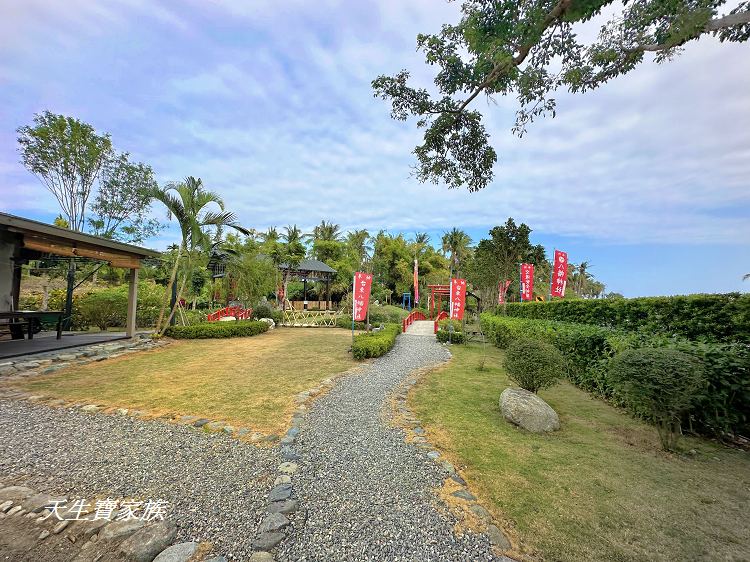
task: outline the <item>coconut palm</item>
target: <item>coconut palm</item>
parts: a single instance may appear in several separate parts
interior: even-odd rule
[[[347,234],[346,241],[350,251],[357,257],[358,263],[357,268],[361,270],[364,263],[368,260],[373,249],[372,242],[372,237],[366,229],[360,229],[351,231]]]
[[[181,240],[177,252],[162,306],[156,325],[157,333],[162,329],[162,322],[171,290],[176,281],[181,259],[187,254],[189,264],[191,252],[200,246],[210,246],[212,242],[209,231],[210,227],[229,227],[248,235],[248,230],[239,225],[234,214],[225,210],[222,198],[216,193],[205,189],[200,178],[190,176],[181,182],[171,182],[163,188],[156,187],[149,192],[151,198],[160,202],[167,208],[168,219],[176,218],[181,234]],[[180,300],[187,280],[189,268],[188,266],[179,285],[177,300],[163,326],[168,325],[175,311],[176,305]]]
[[[451,231],[445,232],[442,238],[442,251],[450,256],[451,268],[455,267],[457,274],[460,270],[460,266],[469,254],[470,250],[471,238],[464,231],[454,227]]]

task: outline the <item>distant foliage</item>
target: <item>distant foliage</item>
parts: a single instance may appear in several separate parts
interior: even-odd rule
[[[548,320],[554,320],[611,327],[624,330],[635,330],[679,336],[692,340],[730,342],[734,341],[750,343],[750,294],[730,293],[726,294],[702,294],[683,296],[622,299],[566,300],[543,303],[508,303],[504,311],[508,316]]]
[[[524,389],[535,393],[541,390],[555,385],[565,376],[566,366],[564,358],[554,346],[541,340],[529,339],[517,339],[507,348],[504,361],[504,367],[510,379]]]
[[[706,381],[702,363],[694,357],[675,349],[659,348],[644,348],[622,351],[609,364],[609,380],[631,410],[642,417],[651,421],[656,425],[662,445],[665,450],[675,450],[680,431],[681,417],[698,401],[698,397],[706,386]]]
[[[359,360],[369,358],[380,357],[389,351],[394,345],[397,337],[401,330],[401,324],[387,324],[384,329],[377,332],[366,333],[355,336],[352,348],[354,358]]]
[[[625,405],[624,399],[608,378],[609,361],[621,351],[645,347],[675,349],[693,356],[703,363],[707,381],[706,387],[699,393],[693,407],[683,415],[683,426],[703,434],[719,436],[730,434],[750,435],[750,348],[746,344],[698,342],[655,334],[631,332],[592,325],[499,316],[486,313],[481,315],[482,329],[490,342],[505,350],[518,339],[535,339],[548,342],[560,350],[567,362],[567,376],[571,382],[616,404]]]
[[[219,338],[248,337],[257,335],[265,332],[269,329],[269,325],[265,322],[246,320],[239,321],[217,322],[204,323],[187,326],[168,326],[163,335],[177,339],[204,339]]]

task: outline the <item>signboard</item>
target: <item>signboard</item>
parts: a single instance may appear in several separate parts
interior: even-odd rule
[[[498,304],[504,304],[506,301],[506,297],[507,293],[511,280],[507,280],[504,282],[498,282]]]
[[[466,291],[466,279],[451,279],[450,290],[450,319],[462,320],[464,315]]]
[[[353,293],[353,317],[354,321],[366,321],[372,282],[372,275],[361,272],[356,272],[354,276]]]
[[[534,265],[523,263],[520,269],[521,291],[521,301],[529,301],[533,300],[534,270]]]
[[[554,264],[550,288],[550,293],[551,297],[563,297],[565,293],[567,274],[568,257],[566,252],[555,250],[554,257]]]

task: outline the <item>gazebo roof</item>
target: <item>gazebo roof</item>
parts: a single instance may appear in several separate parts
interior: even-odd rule
[[[336,270],[321,261],[313,259],[304,259],[297,266],[291,269],[299,272],[308,271],[306,272],[329,273],[336,273]],[[279,269],[285,270],[290,268],[287,263],[283,263],[279,265]]]

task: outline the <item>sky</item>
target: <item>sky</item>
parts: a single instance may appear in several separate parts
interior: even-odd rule
[[[742,275],[750,272],[750,44],[722,44],[709,36],[691,44],[672,63],[641,65],[637,70],[585,95],[557,94],[557,118],[535,122],[521,140],[511,133],[516,100],[505,98],[478,102],[499,157],[494,182],[478,194],[419,182],[411,175],[412,151],[422,138],[414,123],[390,120],[388,103],[373,97],[370,83],[376,76],[410,69],[417,85],[429,86],[433,72],[416,50],[416,34],[437,32],[443,23],[457,21],[460,3],[436,0],[270,1],[196,0],[176,3],[153,0],[66,0],[0,0],[0,210],[49,222],[60,212],[52,195],[20,164],[15,131],[43,110],[74,116],[111,135],[115,147],[152,166],[160,184],[194,175],[220,194],[243,225],[261,230],[295,223],[308,230],[325,219],[349,228],[430,233],[434,242],[450,227],[464,228],[477,243],[492,227],[512,218],[533,228],[532,242],[568,251],[570,262],[589,261],[592,273],[612,291],[635,296],[750,290]],[[145,244],[161,250],[178,236],[170,228]],[[594,37],[599,21],[582,30],[582,37]],[[155,208],[155,216],[166,221],[163,210]]]

